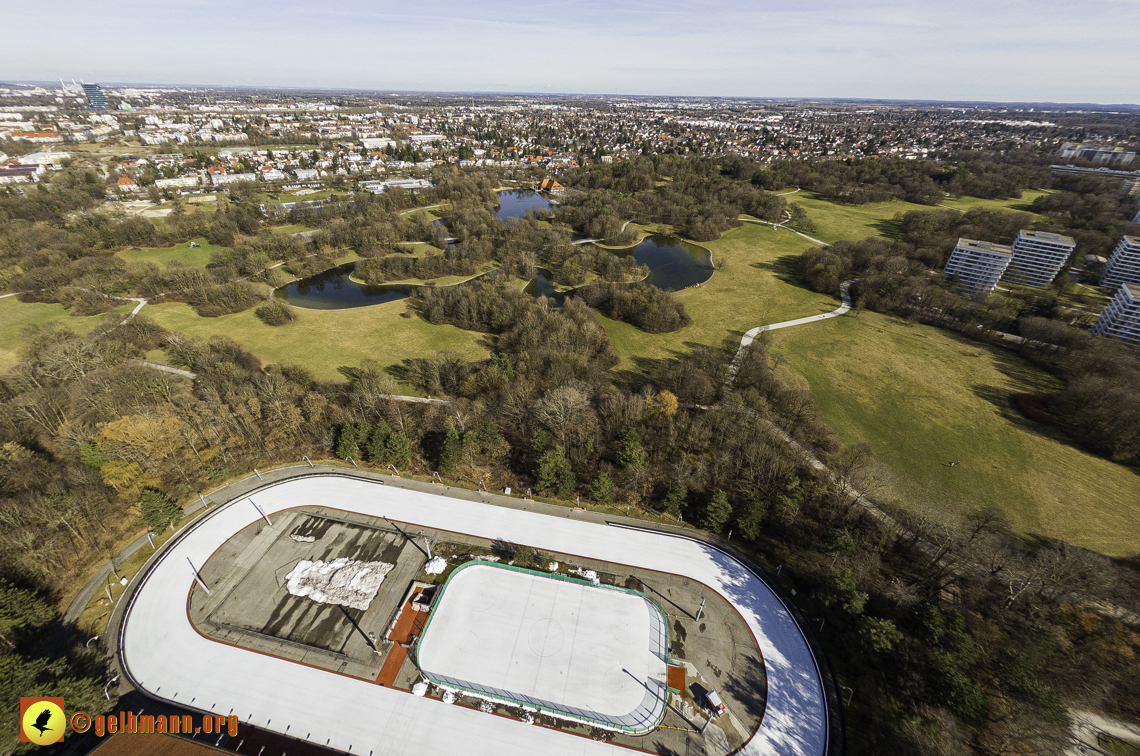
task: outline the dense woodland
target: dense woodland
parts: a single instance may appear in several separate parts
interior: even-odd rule
[[[294,271],[319,269],[353,248],[385,277],[402,241],[429,241],[439,265],[494,259],[509,275],[528,277],[540,263],[575,281],[575,268],[602,276],[560,307],[526,295],[497,276],[457,287],[435,287],[414,301],[412,316],[484,333],[492,357],[473,362],[447,352],[384,369],[375,363],[340,367],[341,381],[319,381],[301,365],[267,365],[225,336],[202,341],[165,330],[143,315],[127,321],[113,314],[86,336],[54,323],[27,331],[20,362],[0,383],[0,674],[7,722],[20,695],[57,693],[93,713],[101,709],[102,661],[76,642],[69,648],[51,633],[60,581],[77,582],[143,525],[161,533],[196,494],[258,467],[300,459],[355,458],[361,466],[394,464],[405,474],[441,473],[450,481],[532,490],[549,497],[664,511],[715,533],[733,533],[733,542],[791,581],[807,614],[827,618],[823,639],[841,676],[858,691],[848,715],[851,752],[917,755],[1061,754],[1069,705],[1140,718],[1140,631],[1099,611],[1092,600],[1128,607],[1140,605],[1138,565],[1043,540],[1029,542],[1013,534],[1001,513],[980,505],[964,518],[922,509],[891,511],[892,521],[870,516],[848,490],[873,490],[878,468],[864,447],[843,447],[821,419],[811,394],[782,384],[761,339],[744,354],[730,394],[723,391],[732,351],[696,345],[684,356],[641,362],[623,372],[592,306],[651,330],[680,327],[688,318],[668,294],[643,285],[613,285],[638,273],[595,253],[583,258],[563,230],[526,219],[502,225],[488,211],[490,181],[460,177],[415,199],[423,205],[454,195],[453,251],[436,247],[438,232],[424,216],[400,217],[402,197],[358,195],[325,205],[313,243],[269,235],[245,198],[209,218],[187,211],[153,232],[165,243],[205,235],[226,246],[204,271],[121,262],[114,250],[157,240],[137,222],[70,215],[98,200],[86,174],[71,169],[43,190],[0,197],[0,252],[7,288],[83,308],[86,290],[111,295],[169,291],[202,309],[265,306],[243,300],[244,275],[256,281],[274,260]],[[829,291],[853,276],[860,304],[967,330],[983,322],[1020,329],[1026,354],[1068,378],[1056,397],[1026,397],[1023,411],[1044,413],[1092,446],[1109,438],[1085,421],[1139,428],[1129,403],[1137,384],[1135,353],[1056,323],[1048,302],[980,303],[960,297],[930,274],[944,262],[946,240],[961,234],[1008,234],[1019,222],[992,213],[932,213],[899,218],[900,239],[843,243],[805,253],[801,272],[808,285]],[[726,229],[739,212],[780,214],[783,204],[737,164],[667,157],[581,170],[557,218],[579,230],[614,219],[660,220],[688,229]],[[159,347],[195,380],[148,368],[132,361]],[[1057,209],[1104,233],[1104,223],[1075,208],[1101,205],[1058,201]],[[399,380],[450,404],[399,402]],[[811,468],[783,434],[828,463],[834,478]],[[1124,462],[1137,452],[1133,444],[1100,449]]]

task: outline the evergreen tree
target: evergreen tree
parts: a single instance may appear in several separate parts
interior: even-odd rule
[[[609,504],[612,500],[613,482],[609,472],[598,472],[591,485],[591,496],[596,502]]]
[[[384,443],[383,452],[384,462],[396,466],[397,468],[405,466],[410,460],[412,455],[411,442],[403,432],[397,432],[389,435]]]
[[[373,426],[371,426],[371,431],[368,437],[367,448],[369,460],[375,464],[385,464],[392,461],[387,459],[385,450],[387,441],[391,435],[391,429],[387,422],[381,419]]]
[[[732,508],[725,493],[718,489],[713,494],[707,505],[701,524],[703,528],[715,533],[720,533],[723,527],[729,520],[732,514]]]
[[[453,428],[448,430],[441,448],[438,471],[442,475],[450,475],[454,473],[457,468],[462,450],[462,443],[458,432]]]
[[[664,500],[665,508],[668,513],[676,518],[680,516],[684,507],[687,505],[687,487],[682,483],[678,481],[672,484],[669,489]]]
[[[55,617],[55,612],[50,603],[32,591],[17,587],[5,581],[0,580],[0,639],[11,649],[15,649],[18,644],[18,633],[36,630],[48,624]]]
[[[548,493],[552,492],[557,495],[564,496],[572,492],[576,484],[576,477],[566,456],[564,446],[555,446],[542,455],[538,462],[535,473],[536,481],[536,490],[540,493]]]
[[[336,448],[336,454],[339,459],[355,458],[359,458],[359,449],[356,428],[350,424],[345,424],[342,428],[339,436]]]
[[[767,514],[767,506],[763,499],[753,492],[741,502],[741,510],[737,516],[736,523],[740,532],[747,540],[754,541],[760,537],[764,520]]]
[[[182,509],[160,492],[151,489],[147,489],[142,492],[139,504],[143,520],[154,533],[163,533],[171,524],[182,516]]]
[[[647,463],[647,456],[643,448],[641,437],[633,427],[626,429],[620,437],[617,458],[619,466],[624,469],[644,469]]]

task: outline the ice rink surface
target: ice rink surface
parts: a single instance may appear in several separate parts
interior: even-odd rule
[[[633,732],[648,732],[664,714],[666,673],[665,618],[660,609],[644,595],[475,562],[451,574],[418,647],[419,667],[436,682],[555,710]]]
[[[194,579],[186,559],[200,566],[232,535],[261,517],[245,496],[201,516],[156,562],[138,586],[126,610],[120,636],[120,658],[132,681],[151,695],[206,712],[239,715],[240,721],[355,754],[409,754],[462,752],[467,756],[558,754],[627,754],[627,748],[450,705],[213,641],[199,634],[188,621],[186,601]],[[734,558],[698,541],[455,499],[342,476],[329,475],[290,479],[254,493],[252,499],[270,516],[288,508],[319,505],[558,552],[686,576],[718,592],[740,612],[763,654],[768,686],[767,706],[759,728],[741,752],[755,755],[824,756],[827,740],[827,711],[818,667],[802,632],[777,595]]]

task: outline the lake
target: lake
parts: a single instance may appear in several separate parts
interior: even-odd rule
[[[542,194],[529,190],[512,190],[498,193],[500,205],[497,215],[498,220],[503,220],[507,218],[523,218],[529,210],[539,211],[552,209],[550,202]]]

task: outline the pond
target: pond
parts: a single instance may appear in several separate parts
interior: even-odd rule
[[[500,207],[496,216],[500,221],[511,217],[520,218],[524,217],[529,210],[539,211],[553,209],[547,198],[536,192],[529,190],[512,190],[498,193]]]
[[[554,302],[555,306],[562,307],[565,301],[565,294],[558,292],[555,288],[554,284],[549,276],[549,272],[543,269],[539,269],[536,274],[535,278],[525,287],[524,292],[535,298],[542,296],[546,297]]]
[[[645,282],[667,291],[678,291],[708,281],[714,271],[709,252],[705,249],[685,242],[676,236],[652,235],[647,237],[634,247],[609,251],[619,257],[631,256],[640,264],[648,266],[650,273]]]
[[[310,309],[327,310],[346,309],[380,304],[406,298],[414,293],[415,286],[395,284],[366,285],[355,282],[349,278],[355,264],[350,263],[276,289],[274,296],[294,306]]]
[[[355,263],[350,263],[276,289],[274,296],[298,307],[323,310],[346,309],[381,304],[413,296],[418,286],[403,284],[366,285],[355,282],[350,277]],[[651,270],[646,282],[665,290],[676,291],[707,281],[714,272],[708,251],[672,236],[652,235],[633,247],[610,251],[620,257],[631,256],[640,264],[646,265]],[[556,291],[549,272],[541,269],[523,291],[534,297],[545,296],[561,307],[566,296]]]

